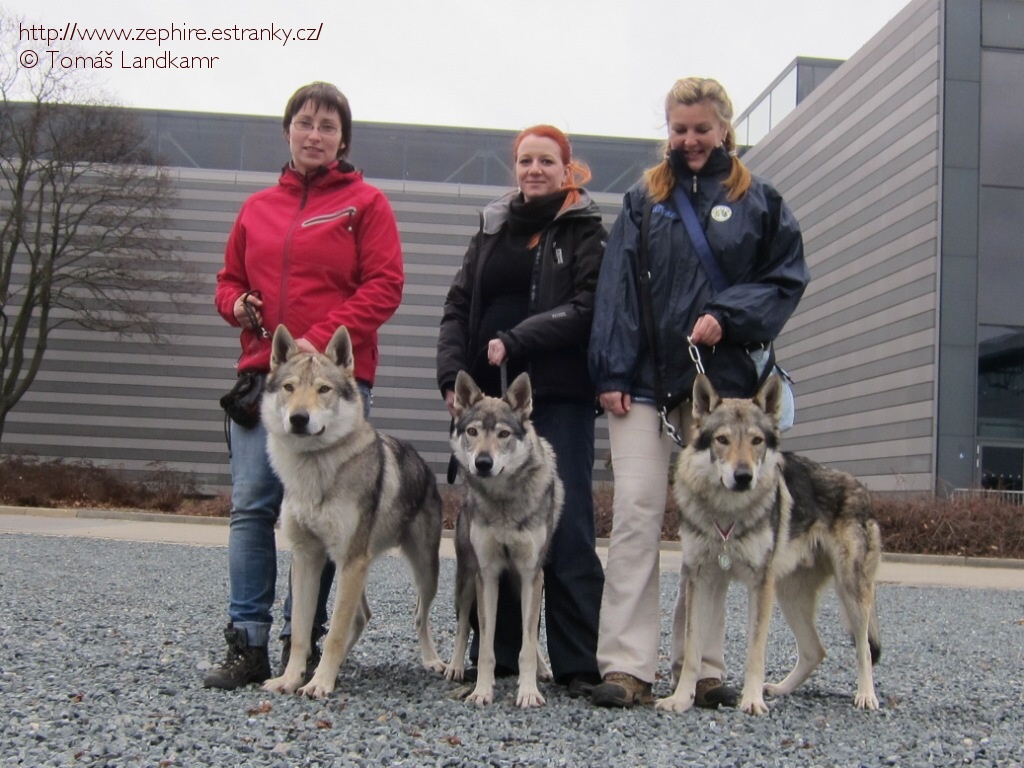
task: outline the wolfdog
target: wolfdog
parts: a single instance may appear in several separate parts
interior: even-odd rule
[[[285,326],[278,326],[273,338],[271,367],[260,412],[268,434],[268,452],[272,466],[283,482],[282,527],[292,544],[293,633],[290,660],[282,675],[264,682],[263,689],[322,697],[333,691],[340,667],[371,617],[365,591],[369,567],[375,558],[389,548],[398,547],[410,563],[418,593],[414,618],[424,667],[435,672],[445,670],[432,639],[428,612],[437,590],[442,522],[441,502],[433,472],[409,444],[378,432],[364,419],[363,403],[356,384],[350,336],[344,326],[337,328],[323,355],[301,352]],[[320,573],[328,556],[338,565],[338,591],[321,660],[311,680],[303,686]]]
[[[519,587],[522,618],[522,641],[519,659],[519,684],[516,703],[520,708],[541,707],[545,701],[538,688],[537,678],[551,679],[538,649],[539,614],[543,587],[543,564],[563,506],[564,490],[556,470],[556,458],[550,443],[538,436],[529,418],[532,410],[532,389],[526,372],[514,379],[503,398],[486,397],[468,373],[461,371],[456,378],[454,407],[456,416],[450,442],[464,477],[466,491],[456,525],[456,604],[458,624],[452,660],[445,671],[447,679],[462,680],[470,625],[470,610],[476,597],[481,634],[476,687],[466,700],[483,705],[492,704],[495,660],[494,641],[500,576],[507,569]]]
[[[735,578],[747,584],[749,605],[748,648],[740,708],[749,714],[766,714],[764,695],[786,695],[806,680],[826,655],[814,625],[819,591],[831,579],[835,583],[843,624],[855,641],[858,671],[855,707],[878,709],[872,670],[881,650],[874,600],[874,582],[881,555],[880,529],[872,514],[868,491],[851,476],[778,449],[782,389],[777,376],[771,376],[753,399],[722,399],[704,375],[698,375],[693,392],[694,440],[681,452],[674,475],[674,493],[679,505],[682,554],[680,593],[685,620],[681,670],[672,670],[678,682],[672,695],[656,703],[661,710],[688,711],[694,700],[708,617],[724,611],[728,584]],[[767,637],[774,594],[797,641],[798,659],[792,671],[778,684],[764,685]]]

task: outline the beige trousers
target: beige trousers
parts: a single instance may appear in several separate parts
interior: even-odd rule
[[[653,405],[634,403],[626,416],[607,415],[614,477],[613,520],[601,606],[597,658],[600,673],[625,672],[646,682],[654,682],[659,659],[660,619],[659,549],[674,442],[662,429],[657,410]],[[724,652],[724,615],[707,617],[701,677],[725,678]],[[673,615],[673,637],[670,661],[673,688],[681,668],[685,621],[684,596],[680,590]],[[668,416],[682,436],[689,436],[691,417],[689,402],[685,402]]]

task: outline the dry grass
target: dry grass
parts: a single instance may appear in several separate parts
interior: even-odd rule
[[[37,507],[142,509],[187,515],[228,516],[231,504],[228,496],[202,497],[189,477],[157,465],[145,479],[127,481],[113,471],[84,461],[45,460],[29,457],[0,455],[0,504]],[[1024,559],[1024,508],[989,499],[957,500],[925,497],[905,498],[877,495],[874,499],[875,512],[883,533],[883,545],[887,552]],[[595,490],[595,520],[598,537],[608,537],[612,526],[612,485],[600,483]],[[442,486],[445,527],[452,528],[459,509],[460,488]],[[661,534],[664,540],[678,540],[677,515],[671,495]]]

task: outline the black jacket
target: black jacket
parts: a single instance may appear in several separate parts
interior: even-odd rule
[[[525,361],[536,398],[594,400],[594,390],[588,375],[587,348],[593,314],[594,294],[607,234],[602,224],[600,211],[584,190],[578,203],[564,210],[543,230],[539,246],[535,248],[527,318],[508,331],[497,335],[505,344],[509,361]],[[471,370],[472,354],[489,340],[476,337],[483,308],[480,302],[480,279],[485,261],[493,256],[509,214],[510,203],[519,194],[513,191],[487,205],[481,213],[481,224],[468,249],[448,293],[441,322],[437,350],[437,381],[442,394],[453,387],[458,370]]]
[[[731,159],[718,149],[696,176],[687,170],[676,177],[690,197],[714,255],[730,286],[716,295],[671,200],[652,205],[648,249],[652,278],[652,299],[665,397],[689,398],[696,372],[685,341],[700,314],[712,314],[723,328],[723,340],[714,348],[700,348],[705,371],[722,396],[751,397],[758,379],[746,348],[774,340],[794,311],[809,280],[798,223],[778,192],[767,182],[754,176],[749,192],[740,200],[728,201],[721,181],[727,176]],[[597,392],[622,391],[636,397],[655,398],[653,364],[641,318],[637,281],[637,261],[643,208],[648,199],[645,184],[639,181],[626,192],[621,213],[611,231],[601,270],[589,354],[590,370]]]

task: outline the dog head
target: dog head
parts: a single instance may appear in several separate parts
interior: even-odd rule
[[[523,373],[516,377],[502,398],[486,396],[467,372],[461,370],[456,378],[454,407],[455,419],[450,441],[453,452],[465,472],[476,477],[487,478],[513,472],[525,463],[530,451],[529,442],[532,425],[529,420],[532,409],[532,389],[528,375]]]
[[[344,325],[337,329],[323,354],[302,352],[285,326],[278,325],[272,343],[271,371],[268,377],[261,407],[263,423],[270,434],[293,439],[310,451],[335,442],[353,431],[363,420],[363,405],[354,374],[354,362],[350,337]]]
[[[730,490],[747,491],[757,487],[759,477],[766,464],[777,458],[780,438],[779,424],[782,408],[782,386],[777,376],[771,375],[753,399],[725,398],[720,397],[707,377],[701,373],[694,382],[693,405],[694,428],[697,435],[692,447],[695,452],[706,453],[711,466],[717,473],[718,481]]]

